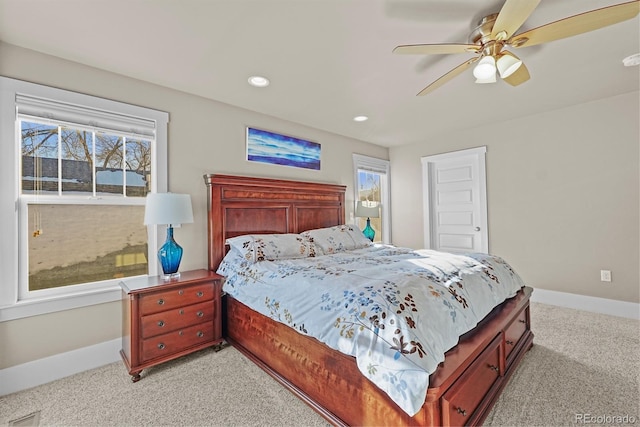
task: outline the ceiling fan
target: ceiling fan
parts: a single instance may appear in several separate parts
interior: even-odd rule
[[[477,83],[492,83],[496,81],[496,70],[504,81],[513,86],[517,86],[529,80],[530,76],[528,69],[520,59],[506,48],[508,47],[517,48],[532,46],[588,32],[624,21],[637,16],[640,10],[640,0],[633,1],[593,10],[556,21],[518,34],[514,34],[532,13],[541,0],[506,0],[499,13],[491,14],[481,19],[469,38],[470,43],[462,44],[421,44],[397,46],[392,52],[400,54],[446,54],[475,53],[477,56],[462,63],[420,91],[417,95],[425,95],[440,87],[477,63],[473,71]]]

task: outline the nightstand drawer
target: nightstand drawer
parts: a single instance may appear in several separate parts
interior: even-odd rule
[[[213,299],[214,295],[214,282],[190,286],[178,287],[168,291],[147,294],[140,297],[140,309],[141,315],[145,315],[180,307],[204,301]]]
[[[213,322],[209,321],[201,324],[196,325],[165,334],[150,338],[142,341],[142,361],[146,361],[181,351],[190,347],[205,343],[214,340],[213,331],[214,327]]]
[[[211,321],[216,316],[214,300],[210,300],[204,302],[149,315],[141,317],[141,334],[142,338],[147,338],[166,333],[200,323],[206,321]]]

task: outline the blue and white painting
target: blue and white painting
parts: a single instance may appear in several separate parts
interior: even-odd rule
[[[252,161],[273,164],[290,166],[309,169],[320,170],[321,145],[317,143],[296,138],[258,129],[247,127],[247,160]]]

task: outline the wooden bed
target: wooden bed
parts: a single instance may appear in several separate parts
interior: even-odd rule
[[[409,416],[358,371],[354,358],[335,351],[313,338],[300,334],[290,327],[259,314],[226,295],[225,337],[232,345],[308,404],[334,425],[479,425],[485,419],[506,383],[533,342],[533,335],[530,329],[529,302],[532,289],[525,287],[514,297],[497,307],[473,330],[463,336],[459,344],[448,352],[444,361],[430,377],[430,385],[423,408],[413,418]],[[244,234],[297,233],[310,229],[327,227],[344,223],[345,213],[344,198],[345,186],[340,185],[221,175],[205,175],[205,182],[208,188],[208,216],[209,268],[215,272],[225,253],[225,239]]]

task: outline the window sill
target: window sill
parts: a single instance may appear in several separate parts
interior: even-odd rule
[[[67,310],[98,304],[113,302],[121,299],[121,288],[117,285],[91,292],[85,292],[81,294],[61,296],[44,299],[20,301],[12,305],[8,305],[0,307],[0,322],[2,322]]]

